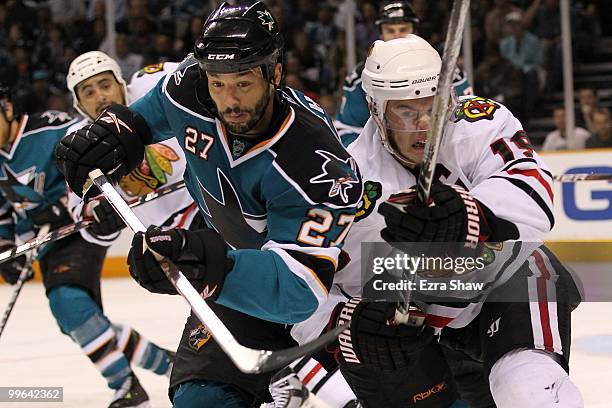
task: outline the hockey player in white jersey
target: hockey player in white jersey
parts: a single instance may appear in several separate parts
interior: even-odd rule
[[[121,77],[121,72],[117,63],[104,53],[97,51],[92,51],[77,57],[71,65],[67,79],[68,87],[72,91],[75,109],[84,116],[83,120],[68,129],[70,133],[90,123],[108,106],[112,103],[128,104],[136,100],[155,86],[160,79],[177,67],[178,63],[162,63],[146,66],[133,75],[128,86]],[[145,158],[139,167],[120,181],[120,192],[126,200],[145,195],[160,187],[182,180],[185,166],[185,157],[176,139],[172,138],[160,143],[148,146],[145,151]],[[159,225],[163,227],[189,226],[197,212],[197,208],[186,189],[181,189],[135,208],[135,212],[145,225]],[[98,228],[83,230],[82,234],[88,241],[109,246],[118,236],[117,225],[124,226],[116,212],[104,200],[92,200],[84,208],[85,215],[105,218],[109,228]],[[73,194],[70,201],[72,213],[81,215],[81,199]]]
[[[84,118],[66,130],[69,133],[90,123],[111,103],[127,104],[137,99],[149,90],[169,71],[176,67],[177,63],[161,63],[145,67],[133,75],[129,85],[124,82],[118,63],[99,50],[82,54],[71,63],[67,77],[67,85],[72,94],[75,108]],[[147,406],[148,396],[128,366],[118,373],[105,373],[114,370],[113,366],[104,367],[103,362],[110,354],[123,355],[128,362],[159,371],[162,367],[169,376],[173,354],[154,345],[130,327],[123,325],[112,324],[115,338],[90,357],[109,379],[109,386],[116,390],[110,407]],[[185,159],[176,139],[168,139],[162,143],[147,146],[144,159],[138,168],[120,180],[120,192],[127,201],[183,179]],[[104,198],[94,198],[85,204],[76,194],[70,193],[69,206],[74,218],[79,219],[85,216],[94,217],[97,222],[87,229],[81,231],[82,237],[102,254],[102,260],[106,249],[118,236],[125,225]],[[179,189],[136,208],[139,218],[148,225],[155,224],[169,227],[182,226],[189,227],[198,211],[186,189]],[[75,337],[84,350],[99,337],[105,336],[111,324],[100,310],[97,315],[100,322],[97,326],[85,325],[76,329],[80,334]],[[80,272],[82,279],[99,288],[99,275]],[[89,270],[101,269],[101,264]],[[95,339],[85,342],[80,339]]]
[[[410,194],[395,194],[414,188],[421,163],[441,66],[440,56],[427,42],[413,34],[404,39],[375,42],[366,61],[362,77],[371,115],[363,131],[348,149],[359,165],[364,181],[364,195],[344,248],[352,258],[349,265],[337,273],[334,280],[336,292],[351,296],[335,319],[341,323],[350,322],[351,328],[340,337],[340,369],[365,407],[390,407],[421,406],[446,385],[440,384],[421,394],[405,395],[406,383],[415,380],[410,374],[426,344],[432,342],[432,328],[441,330],[440,345],[453,373],[460,396],[473,407],[583,407],[581,393],[569,378],[570,314],[579,302],[579,293],[570,275],[546,248],[538,244],[554,224],[552,178],[545,165],[535,152],[520,123],[506,107],[490,99],[478,97],[453,98],[441,142],[429,206],[406,200]],[[474,240],[495,260],[476,275],[476,279],[486,283],[483,290],[470,296],[457,292],[453,303],[412,295],[425,317],[425,326],[419,327],[393,324],[396,303],[361,301],[362,293],[362,260],[373,255],[361,251],[363,242],[381,242],[381,234],[386,242],[463,242]],[[329,304],[305,323],[291,331],[301,341],[319,331],[328,319],[315,317],[328,315],[334,306]],[[516,298],[519,292],[522,301],[506,300]],[[483,302],[495,298],[499,303]]]

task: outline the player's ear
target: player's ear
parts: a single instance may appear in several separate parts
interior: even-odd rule
[[[282,76],[282,65],[279,63],[278,62],[275,66],[274,75],[274,82],[275,86],[279,87],[281,82]]]

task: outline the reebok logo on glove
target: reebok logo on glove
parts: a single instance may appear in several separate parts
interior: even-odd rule
[[[117,131],[117,135],[121,133],[121,127],[125,128],[129,133],[133,133],[133,130],[122,120],[117,117],[114,113],[107,111],[106,110],[98,120],[112,125],[113,123],[115,126]]]

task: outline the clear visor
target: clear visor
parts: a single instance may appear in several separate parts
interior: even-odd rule
[[[386,129],[391,131],[391,133],[396,134],[399,132],[427,132],[429,128],[431,120],[433,105],[433,96],[414,100],[388,100],[384,115],[383,125]]]

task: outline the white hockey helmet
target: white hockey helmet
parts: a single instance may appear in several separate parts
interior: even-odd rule
[[[405,38],[399,38],[384,42],[380,40],[375,41],[369,51],[362,74],[362,86],[365,92],[370,112],[378,127],[383,146],[404,165],[411,165],[415,164],[399,153],[390,143],[385,122],[385,114],[388,101],[393,100],[409,100],[435,96],[441,67],[441,58],[437,51],[424,39],[411,33]]]
[[[116,61],[102,51],[91,51],[82,54],[76,58],[71,62],[66,80],[67,82],[67,88],[71,91],[73,98],[73,105],[76,110],[85,117],[89,116],[80,105],[76,92],[76,88],[79,83],[93,76],[107,71],[111,71],[115,78],[122,88],[124,99],[127,104],[127,85],[125,81],[122,77],[121,69]]]

